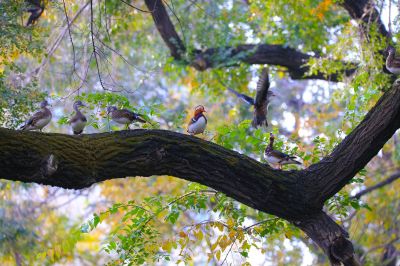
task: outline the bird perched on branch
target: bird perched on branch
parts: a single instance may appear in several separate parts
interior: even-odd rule
[[[138,121],[136,122],[144,123],[148,122],[142,118],[140,114],[138,114],[126,109],[116,109],[118,108],[114,106],[110,106],[108,107],[107,108],[107,115],[111,115],[111,119],[116,122],[120,124],[125,124],[127,129],[130,129],[129,125],[133,122]]]
[[[271,97],[276,95],[271,91],[269,91],[270,84],[268,75],[268,71],[265,67],[262,71],[257,84],[257,90],[255,98],[250,97],[244,94],[242,94],[230,88],[227,89],[238,97],[247,103],[254,106],[254,111],[253,115],[252,126],[256,128],[262,126],[268,127],[267,116],[268,107],[270,102]]]
[[[44,101],[42,101],[40,105],[41,109],[35,113],[26,121],[24,125],[19,128],[22,130],[34,130],[39,129],[40,131],[51,121],[52,115],[51,111],[46,107],[50,105],[48,103],[45,99]]]
[[[79,107],[85,107],[85,105],[79,100],[75,102],[74,101],[73,108],[75,111],[75,115],[69,120],[69,124],[70,124],[73,130],[73,133],[77,135],[82,133],[85,126],[86,126],[87,120],[85,116],[79,109]]]
[[[278,165],[278,169],[282,169],[282,165],[291,164],[296,164],[301,165],[301,163],[295,160],[293,160],[297,158],[295,156],[291,156],[280,151],[276,150],[273,149],[274,141],[274,136],[271,132],[270,137],[270,141],[264,152],[264,157],[268,163],[272,164],[273,165]]]
[[[190,135],[194,135],[198,134],[203,133],[206,127],[207,123],[207,119],[203,113],[206,112],[204,107],[203,105],[199,105],[195,107],[194,116],[190,121],[188,125],[187,131]]]
[[[398,56],[396,56],[396,51],[394,47],[392,46],[387,46],[389,47],[385,50],[389,53],[388,54],[386,61],[386,68],[392,73],[396,75],[399,75],[400,73],[400,57]]]

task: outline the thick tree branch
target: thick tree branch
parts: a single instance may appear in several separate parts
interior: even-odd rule
[[[282,66],[288,68],[291,78],[296,79],[320,79],[334,81],[338,81],[341,75],[348,76],[352,75],[356,69],[356,65],[349,63],[347,67],[343,72],[329,75],[322,73],[310,76],[304,75],[309,71],[308,67],[304,66],[312,56],[281,45],[255,44],[245,44],[234,47],[225,46],[227,47],[210,48],[203,51],[197,50],[190,52],[190,55],[185,55],[186,49],[169,17],[164,5],[161,0],[145,0],[148,9],[152,11],[151,13],[158,31],[166,44],[170,50],[172,57],[177,60],[185,61],[199,71],[203,71],[210,68],[233,66],[240,63],[255,64],[266,64]]]
[[[161,0],[144,0],[147,7],[151,12],[154,22],[162,38],[169,48],[171,52],[172,57],[177,60],[181,60],[186,50],[184,45],[178,34],[175,29]]]
[[[316,194],[312,195],[321,204],[340,190],[345,185],[374,157],[400,126],[400,84],[396,84],[382,96],[377,103],[367,114],[362,122],[337,146],[329,156],[305,170],[307,177],[306,184],[310,190],[314,189]]]
[[[375,190],[392,183],[393,182],[400,178],[400,171],[391,175],[391,176],[384,180],[376,184],[361,191],[354,195],[352,198],[358,199],[367,194]]]
[[[364,36],[368,37],[370,33],[369,31],[371,26],[375,24],[380,34],[383,38],[390,38],[390,34],[387,30],[380,17],[380,13],[376,8],[373,1],[367,0],[344,0],[341,4],[348,12],[351,17],[356,20],[361,21],[360,26],[364,35]]]
[[[199,51],[196,52],[195,59],[191,62],[192,66],[201,71],[211,68],[218,67],[224,67],[236,65],[241,62],[249,64],[266,64],[286,67],[288,69],[290,77],[293,79],[318,79],[334,81],[339,81],[341,75],[348,76],[352,75],[357,69],[356,65],[350,64],[343,72],[331,75],[327,75],[324,73],[319,73],[315,75],[306,75],[309,69],[305,64],[312,58],[316,58],[316,57],[300,52],[292,48],[286,47],[282,45],[275,45],[261,44],[257,45],[253,44],[247,44],[234,47],[227,47],[211,48],[201,52]]]
[[[253,208],[279,216],[292,222],[308,234],[328,255],[334,266],[341,262],[347,265],[359,265],[353,253],[351,242],[347,240],[347,233],[322,211],[323,202],[336,193],[361,169],[370,161],[400,126],[400,85],[395,85],[383,95],[374,108],[367,114],[362,122],[334,150],[330,156],[302,171],[285,171],[275,170],[253,159],[209,142],[190,136],[163,130],[138,130],[75,136],[59,134],[48,134],[0,129],[0,178],[79,189],[107,179],[135,176],[169,175],[200,183],[213,188]]]
[[[297,183],[299,176],[296,172],[287,172],[277,171],[257,161],[233,151],[228,150],[213,143],[183,134],[162,130],[137,130],[76,136],[57,134],[46,134],[0,129],[0,160],[1,178],[78,189],[83,188],[108,179],[135,176],[170,175],[203,184],[225,193],[229,196],[257,209],[291,219],[297,219],[302,217],[307,208],[309,213],[317,210],[308,209],[308,203],[303,200],[303,193]]]

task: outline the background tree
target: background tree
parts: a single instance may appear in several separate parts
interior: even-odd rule
[[[3,206],[4,235],[19,236],[3,238],[3,259],[21,264],[42,259],[49,263],[79,260],[89,262],[98,260],[136,264],[163,260],[223,263],[238,262],[256,264],[265,260],[284,265],[305,263],[304,254],[313,254],[310,264],[357,265],[361,262],[373,265],[395,263],[398,249],[398,202],[396,194],[400,152],[396,131],[400,126],[400,88],[391,85],[391,76],[385,73],[383,50],[389,42],[396,40],[397,18],[393,17],[393,27],[389,32],[380,18],[398,2],[341,1],[167,1],[101,1],[40,1],[39,6],[45,7],[33,26],[25,27],[32,13],[28,12],[38,1],[6,1],[0,5],[2,13],[0,66],[1,124],[14,129],[43,97],[52,97],[55,117],[49,131],[63,134],[41,134],[0,129],[0,158],[1,178],[78,189],[109,179],[130,176],[150,176],[154,177],[106,181],[83,193],[4,181]],[[299,155],[307,168],[281,172],[257,162],[269,138],[268,132],[250,127],[251,109],[226,92],[227,86],[250,95],[255,88],[259,65],[269,65],[273,89],[278,96],[269,111],[271,130],[278,136],[276,147],[286,152]],[[90,133],[118,129],[104,117],[104,108],[111,104],[131,108],[158,123],[149,130],[69,137],[66,123],[74,98],[90,104]],[[199,104],[207,105],[209,121],[206,141],[182,135],[193,107]],[[91,234],[80,234],[75,225],[87,216],[84,205],[89,212],[99,210],[80,230]],[[39,213],[47,209],[47,224],[41,217],[29,214],[29,210]],[[46,170],[52,154],[57,171],[52,173]],[[16,203],[22,210],[19,216],[11,213]],[[105,237],[101,250],[90,241],[99,241]],[[71,206],[78,206],[79,211],[71,213]],[[170,176],[180,177],[194,183],[175,179]],[[39,196],[23,198],[25,193]],[[42,252],[29,252],[34,247]]]

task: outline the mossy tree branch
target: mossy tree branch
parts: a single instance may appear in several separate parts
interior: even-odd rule
[[[400,86],[396,85],[386,92],[366,116],[359,126],[338,145],[331,154],[319,162],[302,171],[286,171],[274,170],[268,166],[246,156],[198,138],[164,130],[138,130],[75,136],[59,134],[18,131],[0,128],[0,178],[78,189],[109,179],[136,176],[169,175],[196,182],[213,188],[253,208],[276,215],[292,222],[308,234],[328,254],[332,264],[358,265],[346,232],[322,211],[324,201],[344,187],[352,177],[372,159],[400,126]]]

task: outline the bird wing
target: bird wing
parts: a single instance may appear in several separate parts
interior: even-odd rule
[[[44,110],[40,110],[38,111],[32,115],[26,123],[26,125],[34,125],[38,122],[37,121],[41,119],[46,115]]]
[[[270,153],[271,156],[282,159],[290,158],[290,156],[289,155],[277,150],[272,150]]]
[[[134,113],[134,117],[135,115],[134,119],[139,122],[144,123],[148,122],[140,116],[142,116],[142,115]]]
[[[134,113],[131,111],[127,109],[122,109],[118,111],[120,112],[119,113],[121,117],[125,117],[128,118],[128,119],[133,121],[135,118],[135,113]]]
[[[87,120],[85,116],[81,113],[79,113],[81,112],[77,113],[68,121],[70,124],[78,121],[79,120],[86,122]]]
[[[268,92],[270,85],[267,68],[264,68],[261,73],[257,84],[257,90],[255,100],[255,105],[254,103],[255,108],[253,116],[253,120],[252,123],[253,127],[257,128],[259,126],[263,126],[268,127],[267,117],[268,99]]]
[[[228,88],[229,91],[233,93],[239,98],[246,102],[247,103],[251,105],[252,105],[256,104],[254,103],[254,99],[244,94],[242,94],[230,88]]]
[[[266,107],[267,100],[267,96],[270,85],[267,68],[264,68],[261,73],[257,84],[257,90],[255,100],[255,107],[257,108],[262,107]]]
[[[129,118],[129,120],[136,121],[143,123],[144,123],[148,122],[144,119],[143,119],[141,114],[138,114],[131,111],[127,109],[121,109],[121,115],[125,117]]]
[[[392,63],[393,67],[400,67],[400,58],[398,57],[394,57]]]

